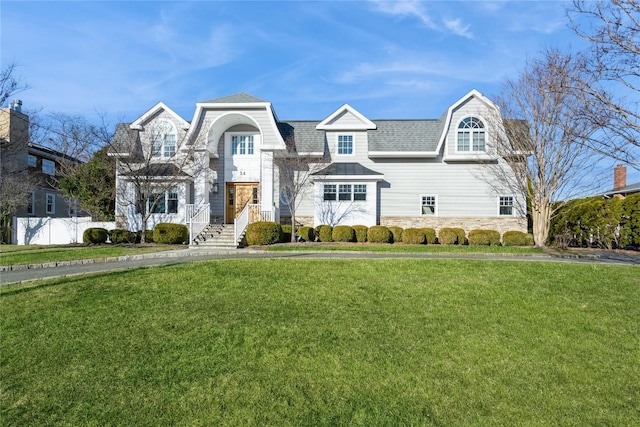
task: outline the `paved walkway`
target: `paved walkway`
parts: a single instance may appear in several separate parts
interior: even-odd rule
[[[505,254],[474,254],[414,253],[391,253],[335,251],[329,252],[307,251],[275,252],[259,250],[249,248],[241,249],[186,248],[177,250],[118,257],[58,262],[4,267],[0,268],[0,285],[12,284],[52,278],[60,278],[86,274],[90,274],[162,265],[169,265],[187,262],[217,259],[282,258],[331,259],[335,258],[370,259],[408,258],[421,259],[472,259],[495,260],[561,262],[604,263],[640,266],[640,253],[617,251],[590,251],[562,254],[527,254],[523,255]]]

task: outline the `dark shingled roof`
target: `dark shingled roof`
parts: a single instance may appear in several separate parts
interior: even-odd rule
[[[367,175],[384,175],[374,171],[363,166],[359,163],[334,163],[325,168],[319,172],[312,174],[315,175],[329,176],[336,175],[358,176]]]
[[[128,172],[123,175],[132,176],[148,176],[171,177],[186,177],[190,176],[182,170],[173,164],[169,163],[155,163],[153,164],[149,164],[138,170]]]
[[[435,151],[445,123],[445,116],[436,120],[375,120],[374,122],[378,128],[374,130],[368,130],[368,147],[369,151],[389,152],[400,152]]]
[[[268,102],[258,98],[252,95],[245,93],[239,93],[233,95],[217,98],[212,99],[204,102],[209,103],[257,103],[257,102],[261,103]]]
[[[116,126],[110,145],[109,152],[113,154],[131,154],[134,149],[138,131],[130,129],[130,123],[118,123]]]
[[[316,125],[320,122],[316,121],[289,121],[287,122],[279,122],[278,127],[281,135],[286,144],[288,149],[293,148],[289,145],[293,142],[298,153],[320,152],[324,153],[324,145],[325,135],[324,131],[316,130]]]

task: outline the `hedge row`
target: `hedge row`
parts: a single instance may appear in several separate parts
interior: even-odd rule
[[[569,201],[562,206],[552,221],[550,233],[550,241],[561,247],[571,245],[593,245],[606,248],[627,247],[640,248],[640,192],[622,199],[618,198],[604,199],[600,197],[593,197]]]
[[[189,231],[186,225],[170,223],[158,223],[153,230],[147,230],[145,233],[145,239],[147,243],[174,244],[187,244],[189,239]],[[141,231],[134,232],[123,229],[116,229],[109,231],[103,228],[89,228],[83,232],[83,242],[89,244],[105,244],[110,237],[112,244],[140,243],[141,239]]]
[[[299,240],[310,242],[345,242],[396,243],[400,242],[408,244],[435,244],[452,245],[459,244],[482,245],[527,246],[533,246],[533,235],[518,231],[506,231],[502,236],[495,230],[472,230],[467,237],[463,228],[442,228],[438,233],[432,228],[409,228],[405,229],[395,226],[388,227],[379,225],[370,227],[362,225],[349,226],[341,225],[333,227],[329,225],[320,225],[314,228],[306,226],[299,227],[296,233]],[[280,225],[274,222],[259,222],[248,225],[246,238],[248,245],[265,245],[290,241],[291,225]]]

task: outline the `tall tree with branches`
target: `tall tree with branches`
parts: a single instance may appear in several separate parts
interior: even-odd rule
[[[119,181],[116,196],[116,220],[123,220],[122,215],[130,219],[133,212],[139,219],[139,229],[142,243],[146,242],[145,233],[152,215],[162,213],[177,213],[179,190],[186,191],[185,183],[208,171],[208,163],[197,149],[197,141],[187,140],[188,134],[173,133],[173,127],[161,120],[145,125],[143,130],[133,129],[127,124],[118,125],[109,149],[109,155],[117,159],[116,173]]]
[[[290,136],[284,140],[287,147],[287,151],[274,159],[278,171],[280,190],[280,197],[282,201],[289,209],[291,216],[292,233],[291,234],[291,242],[295,242],[297,229],[296,212],[304,197],[310,189],[313,174],[317,172],[326,165],[322,158],[297,152],[294,136]]]
[[[569,199],[579,192],[581,183],[592,174],[592,167],[598,155],[588,148],[586,143],[607,119],[599,117],[595,120],[585,120],[582,111],[585,100],[582,92],[576,89],[577,83],[588,77],[583,75],[583,58],[564,54],[555,49],[544,52],[541,58],[529,62],[517,79],[508,80],[496,101],[501,113],[492,118],[494,133],[492,139],[496,141],[498,153],[507,163],[509,173],[503,173],[504,169],[496,167],[495,177],[518,194],[526,194],[532,219],[534,239],[537,246],[544,246],[548,238],[551,220],[560,205],[559,201]]]
[[[609,0],[605,1],[575,0],[567,12],[572,28],[577,35],[589,43],[584,64],[584,71],[588,78],[582,79],[577,87],[584,93],[586,110],[583,114],[594,120],[601,120],[605,115],[607,125],[588,141],[594,148],[609,156],[626,163],[640,171],[640,2],[633,0]]]

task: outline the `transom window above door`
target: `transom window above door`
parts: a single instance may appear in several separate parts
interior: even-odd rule
[[[231,138],[231,155],[254,155],[254,135],[233,135]]]

